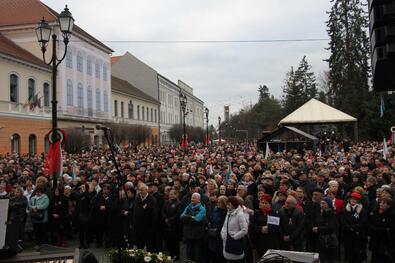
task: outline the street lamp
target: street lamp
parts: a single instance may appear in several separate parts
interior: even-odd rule
[[[221,130],[220,132],[221,124],[221,118],[219,115],[218,120],[218,134],[219,144],[221,144]]]
[[[186,125],[185,120],[188,113],[187,108],[186,110],[187,102],[187,98],[185,94],[181,92],[180,92],[179,96],[181,109],[182,110],[183,124],[183,132],[182,145],[184,148],[185,151],[186,149]]]
[[[208,132],[209,128],[208,125],[209,119],[208,120],[209,110],[206,106],[205,110],[206,120],[206,143],[208,147],[209,143],[209,130]]]
[[[51,27],[43,17],[37,28],[35,30],[38,41],[41,47],[44,62],[50,66],[51,66],[52,72],[52,135],[51,133],[52,144],[60,140],[62,136],[61,132],[58,130],[57,119],[57,107],[56,88],[56,84],[57,68],[64,59],[66,55],[70,36],[71,36],[74,23],[74,19],[69,11],[69,10],[66,4],[65,9],[58,15],[58,23],[63,37],[63,41],[65,45],[64,52],[63,56],[58,60],[56,47],[57,41],[57,36]],[[45,54],[51,35],[52,37],[52,56],[50,61],[46,62]],[[58,179],[54,178],[54,189],[56,189]]]

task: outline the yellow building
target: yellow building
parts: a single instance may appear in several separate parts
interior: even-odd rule
[[[116,123],[120,123],[142,125],[149,127],[152,132],[146,141],[146,144],[151,145],[159,145],[159,125],[158,110],[160,105],[159,101],[146,94],[135,87],[127,81],[112,76],[111,78],[112,88],[111,86],[112,94],[113,121]]]
[[[50,107],[51,81],[51,71],[43,62],[31,53],[15,44],[15,43],[0,33],[0,85],[1,89],[0,96],[0,153],[42,153],[48,145],[48,140],[44,137],[51,130],[51,114]]]

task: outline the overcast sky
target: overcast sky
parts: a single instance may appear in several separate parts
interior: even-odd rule
[[[105,41],[134,41],[157,40],[177,41],[202,40],[265,40],[288,39],[328,39],[325,22],[328,18],[327,12],[331,6],[329,0],[115,0],[111,1],[105,0],[41,0],[59,13],[67,3],[77,24],[85,30],[115,50],[114,55],[121,55],[128,51],[163,75],[175,82],[179,79],[194,87],[194,94],[203,100],[210,110],[210,121],[214,121],[219,115],[223,116],[223,106],[229,104],[232,113],[249,104],[257,101],[257,89],[260,84],[266,84],[274,96],[280,99],[285,75],[291,66],[296,66],[305,54],[317,77],[327,68],[327,63],[323,61],[329,56],[327,49],[328,41],[302,42],[246,43],[117,43]]]

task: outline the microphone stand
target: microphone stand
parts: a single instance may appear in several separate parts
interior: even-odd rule
[[[117,200],[119,197],[119,193],[121,190],[124,183],[124,180],[123,175],[121,172],[117,161],[115,155],[113,143],[113,138],[111,129],[107,128],[102,128],[103,132],[110,149],[112,159],[114,163],[117,173],[117,187],[118,191]],[[120,263],[122,259],[121,252],[121,247],[120,240],[117,240],[118,258],[118,259]],[[127,243],[129,242],[125,240]]]

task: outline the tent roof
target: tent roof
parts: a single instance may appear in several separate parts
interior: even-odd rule
[[[311,99],[303,105],[284,118],[279,122],[279,125],[294,124],[301,124],[324,123],[330,123],[353,122],[357,122],[357,119],[345,113],[330,106],[315,99]]]

